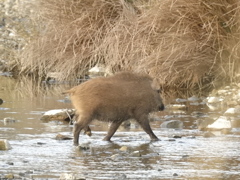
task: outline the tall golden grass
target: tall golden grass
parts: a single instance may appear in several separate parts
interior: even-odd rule
[[[85,74],[89,68],[98,63],[103,63],[113,72],[124,70],[129,70],[137,72],[145,72],[158,79],[160,84],[171,87],[178,87],[191,88],[197,86],[201,88],[214,81],[233,81],[237,76],[239,72],[240,43],[239,38],[240,28],[240,2],[237,0],[167,0],[137,0],[133,1],[127,0],[39,0],[33,7],[35,15],[31,17],[35,22],[40,21],[43,28],[39,34],[30,40],[21,53],[20,58],[21,74],[36,74],[40,77],[45,77],[48,72],[62,72],[58,80],[69,80]]]

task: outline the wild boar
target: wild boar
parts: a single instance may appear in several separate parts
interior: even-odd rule
[[[79,141],[79,134],[83,128],[87,134],[91,134],[91,131],[88,125],[95,119],[102,121],[111,122],[111,124],[107,134],[104,140],[109,141],[123,121],[125,121],[131,118],[135,119],[141,126],[146,133],[150,136],[151,140],[158,140],[157,136],[153,132],[149,124],[148,114],[153,111],[164,110],[164,105],[160,96],[158,88],[154,87],[154,81],[147,75],[143,75],[126,72],[121,72],[112,76],[95,78],[85,82],[65,92],[70,94],[71,101],[76,110],[78,117],[74,125],[74,145],[78,145]]]

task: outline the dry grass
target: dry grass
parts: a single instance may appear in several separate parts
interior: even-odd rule
[[[129,70],[139,72],[144,72],[148,73],[153,77],[158,78],[160,83],[165,86],[191,88],[195,86],[201,87],[214,81],[220,80],[233,81],[239,72],[239,55],[240,45],[239,41],[240,25],[240,2],[237,0],[169,0],[165,1],[153,0],[137,0],[133,1],[115,0],[71,0],[67,1],[61,0],[39,0],[34,13],[40,15],[31,17],[36,21],[40,19],[43,24],[44,31],[36,37],[30,40],[21,55],[21,60],[22,74],[37,74],[41,77],[45,77],[48,72],[61,72],[60,80],[68,80],[85,74],[89,68],[100,62],[105,64],[112,71]]]

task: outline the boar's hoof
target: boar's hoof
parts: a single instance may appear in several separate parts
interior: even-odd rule
[[[160,139],[156,138],[152,138],[151,141],[153,142],[158,141],[162,141]]]

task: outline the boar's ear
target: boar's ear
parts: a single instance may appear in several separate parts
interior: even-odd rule
[[[155,90],[160,91],[161,87],[160,89],[160,85],[159,82],[157,78],[154,78],[151,84],[152,89]]]

